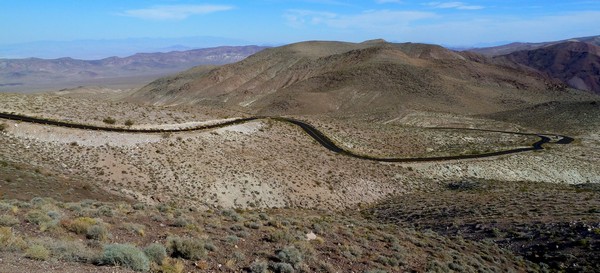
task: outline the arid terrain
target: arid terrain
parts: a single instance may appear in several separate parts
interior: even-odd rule
[[[438,46],[418,44],[393,44],[378,40],[361,43],[307,42],[264,50],[237,63],[216,67],[199,67],[155,81],[134,92],[85,87],[35,95],[0,93],[0,112],[69,123],[135,130],[166,130],[154,133],[87,130],[0,118],[0,255],[2,272],[119,272],[137,271],[176,272],[597,272],[600,253],[600,195],[600,96],[570,88],[540,72],[473,53],[455,52]],[[278,120],[279,115],[309,123],[338,146],[355,154],[379,158],[405,158],[408,162],[386,162],[357,158],[328,150],[299,126]],[[550,139],[539,149],[488,157],[453,160],[422,161],[418,158],[475,155],[532,147],[544,137]],[[261,117],[248,122],[206,130],[171,132],[167,131],[219,123],[247,117]],[[573,142],[560,144],[561,135],[573,138]]]
[[[193,50],[150,53],[140,53],[123,58],[111,57],[98,60],[80,60],[67,57],[55,59],[28,58],[24,59],[0,59],[0,92],[26,92],[26,93],[76,88],[80,86],[90,86],[97,85],[106,87],[123,89],[138,88],[157,78],[172,74],[199,65],[221,65],[239,61],[265,48],[264,47],[254,46],[246,46],[232,47],[224,46],[220,47]]]

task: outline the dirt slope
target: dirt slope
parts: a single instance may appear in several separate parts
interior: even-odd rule
[[[141,89],[131,97],[131,101],[162,105],[218,105],[251,113],[274,114],[355,113],[369,111],[397,111],[405,109],[459,113],[488,113],[512,109],[549,101],[572,99],[572,94],[562,91],[559,85],[533,70],[524,70],[517,65],[498,64],[494,61],[473,53],[459,53],[438,46],[412,43],[394,44],[379,40],[355,44],[336,42],[304,42],[265,50],[237,63],[198,73],[191,71],[158,80]]]
[[[531,67],[548,74],[549,76],[560,80],[572,87],[583,90],[590,91],[600,94],[600,46],[583,42],[572,41],[532,50],[519,51],[510,54],[498,57],[500,59],[505,59]]]

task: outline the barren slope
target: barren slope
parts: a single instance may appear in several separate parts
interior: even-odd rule
[[[573,42],[561,43],[532,50],[519,51],[507,55],[496,57],[500,59],[505,59],[531,67],[548,74],[551,77],[558,79],[572,87],[583,90],[590,91],[600,94],[600,46],[582,42]]]
[[[238,63],[226,65],[204,73],[186,73],[157,80],[135,93],[130,99],[134,101],[159,105],[219,105],[251,113],[270,114],[306,114],[339,112],[352,113],[376,110],[381,111],[397,111],[407,109],[461,113],[487,113],[507,110],[548,101],[552,99],[572,99],[574,95],[557,87],[556,83],[531,70],[525,71],[517,66],[495,65],[493,61],[471,53],[456,53],[438,46],[419,44],[393,44],[377,40],[357,44],[333,42],[306,42],[265,50]]]

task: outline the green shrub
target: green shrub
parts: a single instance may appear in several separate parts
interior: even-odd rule
[[[124,229],[131,232],[143,237],[144,235],[145,237],[145,229],[146,227],[144,225],[132,223],[125,223],[123,226]]]
[[[14,226],[20,223],[19,219],[11,215],[0,215],[0,226],[8,226],[6,227]]]
[[[51,255],[56,258],[60,260],[70,262],[91,263],[97,259],[97,253],[90,249],[80,241],[66,241],[50,239],[44,242],[43,245],[51,251]]]
[[[129,127],[130,126],[131,126],[135,123],[131,120],[129,119],[125,121],[124,125]]]
[[[107,117],[103,119],[103,122],[109,124],[115,124],[116,122],[117,121],[113,118],[111,117]]]
[[[10,227],[0,227],[0,251],[15,251],[24,249],[26,247],[26,243],[20,236],[16,235]]]
[[[52,219],[45,213],[41,211],[37,210],[35,210],[28,212],[25,218],[26,218],[26,221],[34,224],[39,225],[42,223],[51,221]]]
[[[5,123],[0,123],[0,132],[1,132],[5,131],[8,127],[9,126]]]
[[[109,234],[108,230],[105,225],[97,224],[92,226],[88,229],[86,233],[86,237],[93,240],[102,241],[106,240],[109,238]]]
[[[288,246],[281,250],[277,253],[277,256],[281,262],[286,263],[288,263],[292,265],[296,268],[301,264],[303,260],[303,256],[301,252],[294,246]]]
[[[251,273],[267,273],[268,268],[268,264],[266,261],[262,261],[257,259],[251,264],[250,269]]]
[[[31,259],[38,260],[47,261],[50,256],[50,251],[43,246],[38,244],[34,244],[26,249],[25,254],[26,257]]]
[[[167,256],[166,248],[161,244],[155,243],[148,245],[144,250],[144,252],[149,259],[159,265],[161,265],[163,261]]]
[[[207,249],[205,248],[205,244],[203,240],[192,238],[169,237],[167,240],[167,250],[171,257],[178,258],[182,258],[190,260],[197,260],[205,257],[207,253]]]
[[[99,262],[102,264],[108,265],[123,266],[131,269],[137,271],[147,272],[150,268],[150,262],[148,258],[142,251],[134,246],[126,244],[111,244],[104,246],[102,256]]]
[[[95,225],[99,222],[97,220],[92,218],[86,217],[78,217],[77,219],[71,220],[64,219],[61,221],[61,225],[66,229],[72,232],[79,234],[86,234],[88,230],[91,226]]]
[[[110,217],[114,216],[114,213],[111,207],[105,206],[100,206],[102,207],[98,208],[98,214],[102,216],[105,216]]]
[[[185,218],[180,216],[175,219],[173,223],[173,226],[178,227],[187,227],[185,226],[189,225],[189,221]]]
[[[294,271],[294,270],[293,266],[287,263],[281,262],[279,263],[277,263],[273,264],[272,268],[275,272],[280,273],[293,273]]]

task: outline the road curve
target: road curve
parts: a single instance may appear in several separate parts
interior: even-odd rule
[[[543,149],[543,145],[548,143],[561,144],[569,144],[575,140],[571,137],[559,135],[552,135],[561,139],[553,143],[549,136],[544,134],[515,132],[494,130],[465,128],[443,127],[430,128],[428,129],[450,130],[464,130],[501,133],[531,136],[536,136],[541,139],[534,143],[529,147],[512,149],[486,153],[448,156],[430,157],[411,157],[407,158],[385,157],[377,157],[358,154],[340,147],[324,134],[313,126],[305,122],[295,119],[283,117],[276,117],[260,116],[236,119],[216,124],[204,125],[194,127],[174,129],[143,129],[125,128],[107,127],[66,122],[9,113],[0,113],[0,118],[5,119],[40,124],[78,129],[128,133],[151,133],[174,132],[185,132],[220,128],[261,119],[269,119],[277,121],[289,123],[298,126],[321,145],[332,152],[360,159],[384,162],[418,162],[441,161],[481,158],[512,154]]]

